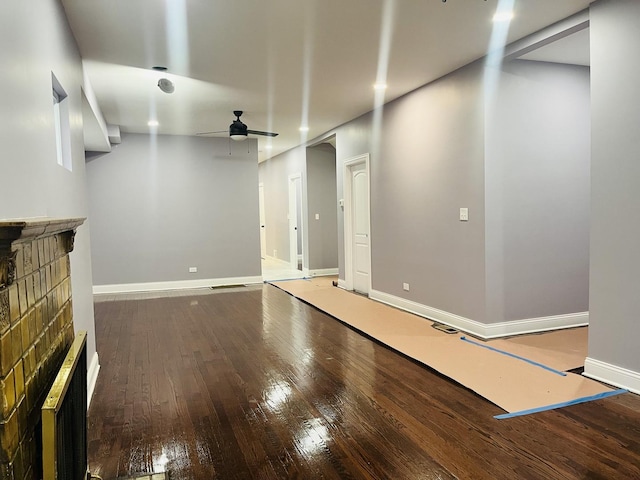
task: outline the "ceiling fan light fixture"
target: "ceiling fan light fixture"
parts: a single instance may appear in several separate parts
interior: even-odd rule
[[[229,132],[230,138],[236,141],[241,141],[246,139],[248,134],[248,129],[246,125],[240,120],[240,116],[242,115],[242,111],[236,110],[238,111],[233,111],[237,118],[232,123],[229,128]]]

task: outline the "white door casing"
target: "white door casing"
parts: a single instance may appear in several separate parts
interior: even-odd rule
[[[259,212],[260,232],[260,236],[261,258],[265,259],[266,255],[266,228],[264,188],[264,184],[260,182],[259,187]]]
[[[370,225],[370,193],[369,170],[369,155],[365,154],[345,161],[343,174],[344,196],[344,215],[345,263],[345,287],[350,290],[355,290],[362,293],[368,294],[371,286],[370,266],[371,262]]]
[[[289,192],[289,211],[288,215],[289,223],[289,240],[290,250],[289,255],[291,268],[297,270],[298,268],[298,256],[303,252],[298,250],[298,237],[299,233],[302,234],[302,221],[298,226],[298,219],[302,206],[298,204],[298,192],[302,187],[302,177],[300,172],[295,174],[289,175]]]
[[[352,232],[353,238],[353,272],[354,290],[367,294],[369,293],[370,259],[369,233],[370,229],[369,220],[369,186],[368,175],[365,164],[359,164],[352,169],[352,222],[353,228]]]

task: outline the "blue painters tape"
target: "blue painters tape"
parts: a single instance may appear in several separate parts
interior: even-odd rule
[[[597,394],[591,396],[583,397],[565,402],[550,405],[516,412],[498,415],[494,416],[495,419],[504,419],[536,413],[578,404],[597,400],[629,392],[625,389],[619,389],[617,390],[609,391]]]
[[[300,280],[310,280],[316,277],[303,277],[301,278],[292,278],[273,280],[264,280],[263,283],[272,284],[274,284],[280,282],[290,282]],[[276,286],[278,285],[273,285]]]
[[[463,335],[460,339],[468,343],[484,348],[528,363],[542,368],[546,370],[561,376],[566,376],[566,373],[552,368],[538,362],[501,350],[482,343],[472,341],[468,339]]]

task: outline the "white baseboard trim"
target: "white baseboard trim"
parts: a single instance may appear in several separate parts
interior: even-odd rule
[[[484,325],[486,333],[485,338],[493,338],[549,331],[570,328],[580,327],[589,325],[589,312],[576,312],[578,313],[565,314],[543,317],[515,320]]]
[[[372,299],[426,318],[432,320],[452,326],[456,328],[478,336],[484,337],[484,329],[485,325],[479,322],[457,315],[389,294],[377,290],[371,289],[368,297]]]
[[[162,291],[201,288],[235,285],[256,284],[264,282],[262,276],[253,276],[249,277],[233,277],[210,279],[187,280],[158,282],[137,283],[102,285],[93,285],[93,294],[107,294],[122,293],[141,292]]]
[[[484,339],[497,338],[507,336],[538,332],[588,325],[588,312],[553,316],[486,324],[451,313],[372,289],[369,295],[371,299],[378,301],[415,314],[453,327]]]
[[[626,389],[633,393],[640,394],[640,372],[630,370],[611,364],[587,357],[585,361],[583,376],[622,388]]]
[[[338,268],[328,268],[324,269],[315,269],[309,270],[309,276],[313,277],[320,276],[333,276],[338,275],[339,271]]]
[[[100,368],[99,359],[97,352],[95,351],[87,370],[87,408],[89,407],[93,395],[97,380]]]

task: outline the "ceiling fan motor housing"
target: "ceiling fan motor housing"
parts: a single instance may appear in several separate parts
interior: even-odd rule
[[[247,127],[240,119],[241,114],[242,116],[242,111],[237,110],[232,113],[237,117],[230,126],[229,129],[230,137],[235,140],[243,140],[247,135]]]
[[[229,132],[231,136],[238,135],[248,136],[247,135],[247,126],[238,119],[233,121],[229,128]]]

